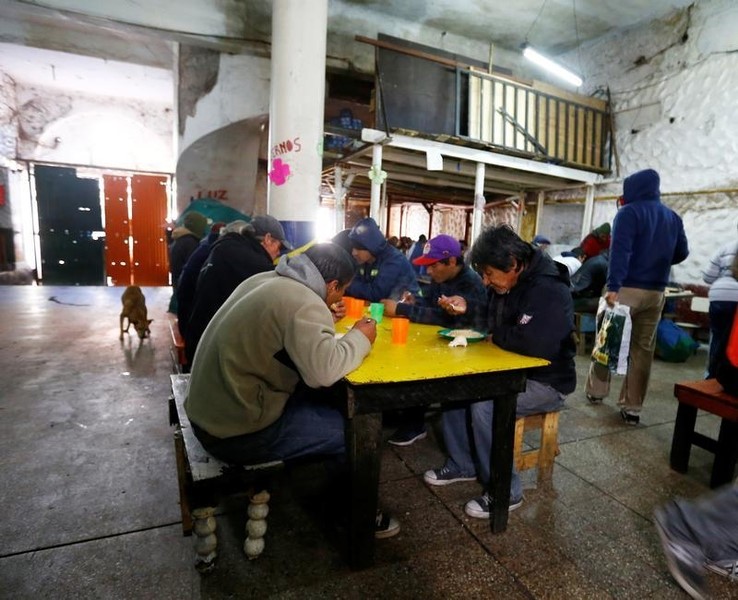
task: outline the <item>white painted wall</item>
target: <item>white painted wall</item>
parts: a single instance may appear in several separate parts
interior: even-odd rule
[[[596,196],[616,196],[622,191],[622,178],[645,167],[656,169],[661,175],[662,201],[682,216],[691,249],[689,259],[673,268],[672,278],[681,283],[702,283],[700,272],[720,245],[736,239],[738,218],[738,98],[738,4],[731,0],[700,0],[691,10],[687,9],[666,19],[585,45],[581,52],[588,91],[610,87],[615,115],[616,143],[621,165],[620,176],[597,188]],[[575,230],[581,222],[581,212],[547,204],[541,232]],[[593,226],[613,219],[616,210],[614,200],[595,203]],[[569,238],[552,240],[570,245],[579,240]]]
[[[184,152],[192,143],[210,133],[242,120],[269,113],[270,75],[270,59],[254,56],[221,54],[217,82],[213,89],[198,101],[193,115],[186,118],[184,133],[180,137],[180,153]]]
[[[17,86],[17,101],[19,109],[19,136],[17,158],[23,160],[98,166],[108,168],[171,173],[174,169],[172,135],[171,105],[140,102],[136,100],[96,96],[74,92],[63,92],[42,87],[29,87]]]

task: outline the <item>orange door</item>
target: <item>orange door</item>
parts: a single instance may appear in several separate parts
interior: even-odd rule
[[[167,205],[169,178],[165,176],[145,175],[134,175],[131,179],[131,194],[132,204],[131,232],[133,239],[133,280],[137,285],[148,286],[165,286],[169,284],[168,251],[165,232],[166,228]]]
[[[161,175],[140,175],[124,176],[104,175],[106,231],[106,264],[108,280],[115,286],[139,285],[144,286],[165,286],[169,284],[168,254],[165,234],[169,177]]]

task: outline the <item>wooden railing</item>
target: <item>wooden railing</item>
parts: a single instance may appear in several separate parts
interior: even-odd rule
[[[501,149],[570,166],[603,172],[610,172],[610,119],[608,103],[603,100],[571,94],[539,82],[528,85],[473,69],[457,68],[456,105],[456,134],[493,144]],[[468,119],[463,120],[462,102],[464,77],[468,79]]]

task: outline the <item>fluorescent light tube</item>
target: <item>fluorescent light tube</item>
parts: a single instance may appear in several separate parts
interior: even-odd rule
[[[523,51],[524,57],[549,71],[553,74],[559,77],[577,87],[581,86],[583,82],[581,78],[548,58],[542,55],[528,45],[525,45]]]

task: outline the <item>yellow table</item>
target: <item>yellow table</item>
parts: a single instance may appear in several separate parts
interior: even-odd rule
[[[351,516],[349,530],[349,562],[353,568],[362,568],[373,564],[374,538],[374,516],[376,511],[382,441],[381,411],[438,403],[443,404],[494,398],[493,441],[489,490],[496,502],[490,522],[492,533],[504,532],[507,524],[513,453],[516,402],[517,394],[525,389],[526,369],[549,364],[546,360],[524,356],[505,351],[486,341],[471,343],[465,347],[449,347],[449,340],[438,335],[439,326],[410,323],[407,345],[392,345],[391,340],[391,319],[385,319],[377,326],[378,335],[372,351],[359,368],[345,377],[343,388],[347,405],[346,437],[351,479]],[[337,333],[344,333],[357,319],[345,319],[335,325]]]

